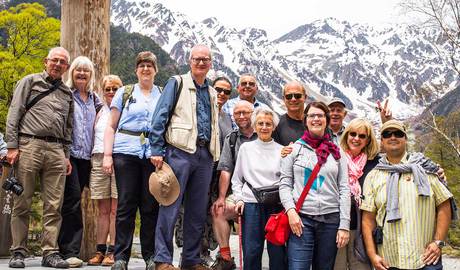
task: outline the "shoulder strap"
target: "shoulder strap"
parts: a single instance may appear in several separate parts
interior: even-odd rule
[[[236,145],[236,144],[238,132],[239,131],[235,130],[231,132],[229,138],[229,144],[231,152],[232,163],[235,164],[236,158],[235,159],[236,151],[235,153]]]
[[[124,86],[124,91],[122,99],[122,110],[123,110],[125,106],[127,101],[132,98],[134,87],[135,86],[131,84]]]
[[[178,76],[174,76],[174,77],[179,84],[175,94],[175,99],[169,115],[169,117],[165,127],[165,130],[167,130],[171,119],[177,105],[179,97],[180,97],[182,91],[183,85],[183,79],[181,75],[176,75]]]
[[[62,83],[62,81],[60,80],[53,84],[52,84],[51,88],[48,91],[41,93],[38,95],[30,102],[26,105],[25,110],[27,112],[29,110],[37,103],[42,99],[44,98],[59,88],[59,87]]]
[[[321,165],[318,163],[317,163],[314,168],[298,200],[296,204],[296,212],[299,212],[302,205],[318,173],[320,169]]]
[[[103,105],[102,103],[97,104],[96,100],[97,101],[99,102],[100,101],[98,96],[97,94],[93,92],[93,101],[96,112],[96,114],[99,113],[100,110],[102,109]]]
[[[183,79],[181,75],[177,75],[179,76],[174,76],[179,83],[179,85],[176,92],[174,104],[172,108],[172,111],[173,113],[177,105],[178,100],[181,94],[183,86]]]

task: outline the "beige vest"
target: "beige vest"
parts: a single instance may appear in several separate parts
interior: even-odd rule
[[[196,95],[196,88],[190,72],[180,76],[183,82],[183,86],[175,109],[171,117],[169,125],[165,135],[166,142],[171,145],[189,153],[195,153],[197,147],[196,143],[198,134],[197,125],[197,120],[196,105],[197,100]],[[217,97],[213,88],[210,85],[208,89],[209,93],[211,106],[211,137],[209,145],[209,150],[213,157],[214,161],[218,161],[220,154],[220,150],[218,120],[218,114]],[[176,80],[180,83],[180,79],[176,75]]]

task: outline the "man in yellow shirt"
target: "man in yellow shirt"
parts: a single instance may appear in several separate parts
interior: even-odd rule
[[[364,197],[361,207],[363,211],[362,220],[362,231],[368,255],[376,270],[393,269],[414,269],[433,270],[442,269],[441,252],[451,219],[450,199],[452,195],[448,190],[437,178],[435,174],[429,173],[437,170],[419,165],[424,158],[420,153],[410,154],[406,150],[407,138],[407,132],[405,127],[400,121],[390,120],[381,127],[381,145],[386,153],[381,159],[379,164],[366,177],[363,190]]]

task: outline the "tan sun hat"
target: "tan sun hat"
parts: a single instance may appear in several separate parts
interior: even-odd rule
[[[392,128],[399,130],[403,132],[407,135],[407,129],[403,122],[393,119],[391,119],[383,124],[380,130],[381,133],[387,129]]]
[[[167,206],[171,205],[176,201],[179,196],[180,190],[180,186],[178,181],[173,171],[169,165],[165,161],[160,169],[157,168],[155,172],[152,173],[149,179],[149,192],[153,195],[160,205]]]

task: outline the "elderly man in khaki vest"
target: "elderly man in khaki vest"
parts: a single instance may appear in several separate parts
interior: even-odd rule
[[[191,70],[189,73],[173,77],[167,82],[154,114],[152,122],[152,131],[149,138],[151,145],[151,160],[155,166],[161,167],[164,159],[171,166],[178,179],[181,189],[179,197],[172,205],[160,207],[156,230],[154,262],[156,262],[156,270],[179,269],[172,266],[173,254],[173,233],[174,227],[182,200],[184,205],[184,244],[182,254],[181,269],[210,269],[201,264],[200,253],[200,244],[207,212],[208,194],[211,180],[214,161],[218,160],[220,152],[217,97],[206,76],[211,66],[212,59],[210,49],[204,45],[197,45],[192,48],[189,61]]]

